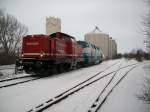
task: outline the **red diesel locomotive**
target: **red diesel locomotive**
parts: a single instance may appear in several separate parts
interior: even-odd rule
[[[33,72],[40,74],[66,70],[69,69],[73,69],[82,65],[83,64],[83,60],[82,56],[83,50],[77,43],[74,37],[71,36],[64,33],[58,32],[57,32],[47,36],[49,35],[28,35],[24,37],[23,36],[22,47],[22,51],[21,56],[17,62],[16,61],[16,65],[18,68],[20,67],[28,73]]]

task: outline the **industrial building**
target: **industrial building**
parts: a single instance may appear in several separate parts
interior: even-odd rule
[[[46,17],[46,34],[49,35],[57,32],[61,32],[61,19],[60,18],[52,17]]]
[[[112,39],[112,44],[111,48],[112,52],[112,58],[117,55],[117,45],[116,41]]]
[[[109,35],[105,33],[100,32],[100,31],[97,26],[92,32],[85,34],[85,41],[87,41],[95,45],[100,48],[103,52],[105,60],[106,59],[112,59],[115,55],[116,57],[117,51],[117,46],[116,41],[111,38],[113,37],[109,37]],[[99,32],[96,32],[97,29]]]

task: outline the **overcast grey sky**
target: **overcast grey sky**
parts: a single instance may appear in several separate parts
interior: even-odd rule
[[[73,36],[78,40],[83,40],[84,38],[84,34],[89,32],[93,30],[95,25],[99,27],[102,32],[107,33],[114,39],[117,41],[118,47],[118,52],[128,52],[135,48],[144,48],[143,42],[144,38],[141,30],[143,27],[141,23],[142,19],[142,18],[146,13],[148,8],[147,7],[143,0],[0,0],[0,9],[4,9],[5,12],[10,14],[14,16],[22,23],[26,25],[29,29],[29,34],[38,34],[45,33],[45,22],[46,16],[53,16],[61,18],[62,26],[62,32],[67,33]]]

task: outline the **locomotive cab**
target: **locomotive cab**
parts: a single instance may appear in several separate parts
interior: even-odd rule
[[[24,59],[28,59],[33,58],[31,59],[42,60],[40,59],[45,58],[48,53],[50,53],[50,42],[48,36],[44,35],[37,35],[31,36],[33,35],[27,35],[27,36],[23,38],[22,47],[22,53],[21,58]]]

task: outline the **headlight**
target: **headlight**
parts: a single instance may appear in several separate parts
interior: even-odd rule
[[[22,54],[21,57],[24,57],[24,54]]]
[[[43,57],[43,54],[40,54],[41,57]]]

